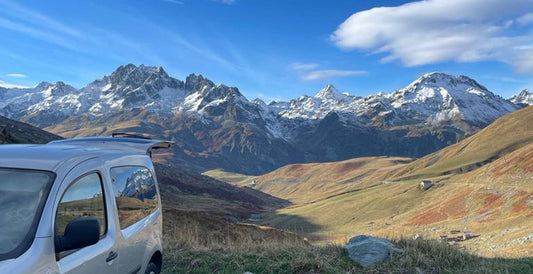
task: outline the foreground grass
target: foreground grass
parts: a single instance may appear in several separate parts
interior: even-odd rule
[[[474,256],[440,241],[420,240],[400,240],[395,243],[405,251],[401,254],[393,256],[390,260],[374,268],[365,269],[359,266],[349,258],[347,253],[341,246],[333,245],[324,246],[298,245],[286,245],[282,243],[277,247],[273,245],[269,245],[262,248],[258,246],[247,248],[227,249],[200,247],[186,247],[166,248],[163,273],[243,273],[247,271],[254,273],[533,273],[533,258],[521,259],[490,259]]]
[[[404,251],[394,256],[389,260],[373,268],[363,268],[351,260],[341,245],[312,245],[298,235],[290,232],[255,225],[235,223],[207,214],[170,209],[166,209],[164,223],[164,264],[163,273],[244,273],[248,271],[255,274],[260,273],[533,273],[533,258],[517,259],[484,258],[470,254],[463,250],[440,241],[420,239],[403,239],[392,241]]]

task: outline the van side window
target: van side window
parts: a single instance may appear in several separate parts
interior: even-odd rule
[[[119,167],[111,168],[110,172],[113,184],[114,193],[118,209],[120,225],[121,229],[128,227],[147,216],[156,210],[158,206],[159,195],[158,195],[153,174],[150,170],[144,167],[132,166]]]
[[[56,222],[57,235],[64,235],[65,229],[69,222],[77,218],[86,216],[99,218],[100,224],[100,235],[103,236],[107,231],[107,227],[105,205],[101,178],[97,173],[93,173],[80,178],[70,185],[62,197],[57,211]]]

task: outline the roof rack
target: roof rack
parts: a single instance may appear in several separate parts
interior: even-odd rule
[[[153,139],[145,136],[144,136],[133,133],[121,132],[114,132],[110,135],[114,138],[119,138],[123,137],[134,138],[150,140]]]

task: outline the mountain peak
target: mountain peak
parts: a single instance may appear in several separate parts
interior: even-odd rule
[[[346,99],[347,95],[340,93],[337,88],[331,84],[328,84],[313,97],[317,98],[326,99],[341,100]]]
[[[51,86],[52,86],[54,85],[48,82],[43,81],[41,82],[35,86],[34,85],[34,89],[39,90],[43,90],[49,88]]]
[[[526,96],[533,95],[533,93],[528,89],[523,89],[519,94],[519,96]]]
[[[213,82],[201,75],[196,75],[198,74],[190,73],[186,78],[185,85],[185,89],[190,91],[195,90],[200,90],[206,86],[209,88],[211,88],[215,86]]]
[[[133,64],[128,64],[126,65],[122,65],[117,68],[111,75],[111,77],[125,78],[126,77],[133,74],[141,74],[145,75],[150,74],[156,74],[160,73],[168,76],[162,67],[148,66],[146,66],[142,64],[138,66],[138,67]]]
[[[466,90],[465,87],[471,87],[486,92],[488,91],[488,89],[473,79],[467,76],[461,75],[457,76],[448,74],[441,72],[431,72],[425,74],[410,84],[407,88],[417,89],[422,86],[429,87],[440,87],[456,89],[459,86]]]
[[[517,95],[515,95],[508,99],[513,103],[519,105],[533,105],[533,92],[532,92],[528,89],[524,89]]]

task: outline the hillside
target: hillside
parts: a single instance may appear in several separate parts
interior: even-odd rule
[[[212,217],[217,217],[233,221],[237,221],[248,219],[251,214],[264,212],[289,205],[289,202],[254,189],[246,187],[239,187],[193,172],[174,167],[173,168],[156,162],[155,167],[165,209],[166,211],[171,209],[186,212],[206,214]]]
[[[465,140],[422,158],[398,170],[392,178],[398,180],[413,178],[421,178],[432,177],[456,173],[461,173],[478,168],[528,144],[533,142],[533,107],[528,107],[506,116],[497,120],[488,127]]]
[[[61,137],[57,135],[50,133],[28,124],[16,121],[0,116],[0,144],[21,143],[45,143],[49,142],[53,140],[61,139]]]
[[[161,67],[128,64],[119,67],[113,72],[78,89],[63,82],[49,83],[43,82],[31,88],[0,88],[0,115],[32,124],[65,137],[96,135],[108,135],[114,131],[128,131],[146,133],[177,142],[173,152],[163,158],[168,163],[201,172],[213,169],[219,169],[246,174],[262,174],[288,164],[337,161],[360,157],[380,156],[421,157],[455,143],[476,132],[503,115],[523,107],[522,101],[516,104],[493,93],[476,81],[466,76],[458,76],[435,72],[424,74],[406,87],[390,92],[360,97],[341,92],[332,85],[328,85],[313,96],[305,95],[286,101],[275,101],[268,104],[258,99],[249,100],[237,88],[215,83],[201,75],[191,74],[182,81],[172,77]]]
[[[249,186],[280,198],[286,199],[296,204],[304,204],[311,203],[345,193],[354,192],[364,188],[371,187],[384,181],[388,173],[401,166],[411,162],[413,159],[398,157],[362,157],[339,162],[300,164],[294,164],[285,166],[274,171],[261,176],[252,177],[248,177],[244,180],[237,182],[233,181],[232,183],[242,186]],[[233,177],[210,171],[204,173],[222,180]],[[256,184],[250,184],[255,180]]]
[[[269,225],[300,232],[317,242],[342,241],[354,234],[366,233],[390,237],[411,237],[417,234],[428,238],[455,237],[466,231],[480,236],[457,244],[466,247],[472,252],[486,256],[532,256],[533,236],[530,229],[533,224],[533,156],[533,136],[532,123],[533,107],[529,107],[504,116],[483,130],[469,138],[426,157],[411,162],[406,159],[394,165],[392,160],[384,166],[376,165],[388,158],[364,158],[324,164],[290,165],[256,178],[259,182],[256,187],[274,195],[293,201],[293,206],[272,212],[262,223]],[[430,179],[437,183],[427,191],[419,190],[418,185],[421,179]]]

